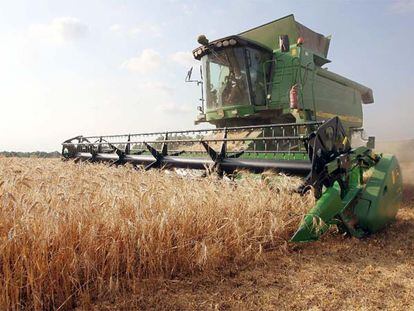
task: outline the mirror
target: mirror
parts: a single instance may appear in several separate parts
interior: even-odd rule
[[[280,35],[279,38],[279,47],[282,53],[283,52],[289,52],[290,46],[289,39],[288,35]]]
[[[200,87],[201,93],[201,97],[200,100],[202,104],[202,105],[197,107],[197,111],[198,110],[202,113],[204,113],[204,100],[203,81],[203,75],[202,66],[200,66],[200,74],[201,80],[192,80],[192,77],[193,67],[192,67],[188,70],[187,75],[185,79],[185,82],[196,83],[198,87],[199,85]]]
[[[193,68],[192,66],[188,71],[187,74],[185,81],[188,82],[190,82],[192,74]]]

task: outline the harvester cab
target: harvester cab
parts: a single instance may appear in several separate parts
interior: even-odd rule
[[[215,128],[149,133],[97,136],[77,136],[62,142],[62,155],[64,159],[93,162],[107,162],[113,165],[131,164],[145,169],[166,168],[195,169],[231,175],[241,171],[260,173],[269,170],[287,174],[303,176],[303,184],[297,191],[302,193],[312,190],[317,200],[315,205],[304,217],[291,241],[300,242],[315,240],[333,225],[357,238],[378,231],[394,219],[402,198],[402,178],[398,162],[394,156],[373,153],[372,146],[357,146],[351,140],[354,133],[361,133],[363,124],[362,105],[373,103],[373,95],[371,89],[332,72],[322,67],[329,62],[327,58],[330,39],[309,29],[294,20],[293,14],[283,18],[239,34],[210,42],[204,35],[197,40],[202,45],[192,52],[195,59],[200,60],[203,80],[197,81],[191,80],[191,70],[187,76],[187,81],[196,82],[202,89],[202,104],[196,123],[206,122],[213,124]]]
[[[296,21],[293,15],[285,17],[259,27],[231,36],[209,42],[205,36],[200,36],[198,42],[202,45],[193,51],[194,58],[201,61],[204,80],[203,112],[197,118],[196,123],[208,122],[219,127],[296,122],[296,123],[329,119],[338,115],[346,129],[358,129],[362,127],[362,104],[374,103],[371,89],[327,70],[321,67],[330,62],[327,58],[330,39],[305,27]]]

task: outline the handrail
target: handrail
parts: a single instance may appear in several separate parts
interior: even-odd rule
[[[240,130],[245,130],[266,129],[270,128],[293,127],[299,127],[303,126],[303,127],[315,125],[321,125],[325,121],[308,121],[310,122],[295,123],[275,124],[246,126],[232,127],[223,128],[205,129],[182,130],[174,131],[153,132],[143,133],[129,134],[107,135],[82,136],[79,136],[85,139],[113,138],[121,137],[125,137],[132,136],[130,137],[145,136],[163,135],[167,134],[172,135],[176,134],[197,133],[208,133],[221,132],[225,130],[228,132]]]

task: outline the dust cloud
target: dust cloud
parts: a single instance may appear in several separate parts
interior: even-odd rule
[[[390,141],[377,142],[376,147],[376,152],[392,154],[396,155],[396,156],[399,161],[401,168],[403,176],[403,180],[404,184],[414,185],[414,139],[412,140]]]

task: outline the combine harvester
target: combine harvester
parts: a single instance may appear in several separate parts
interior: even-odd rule
[[[354,236],[361,237],[381,229],[394,219],[402,198],[402,178],[398,162],[394,156],[373,153],[374,137],[369,137],[363,144],[351,146],[351,138],[362,137],[362,104],[373,104],[373,94],[371,89],[321,67],[330,62],[327,58],[330,38],[317,33],[296,22],[292,14],[267,24],[235,35],[212,41],[201,35],[197,41],[202,45],[193,51],[193,57],[201,62],[201,81],[191,80],[191,69],[186,77],[186,82],[194,82],[201,87],[201,104],[195,124],[208,122],[217,128],[182,131],[87,137],[79,136],[63,142],[62,156],[66,159],[74,159],[92,162],[108,162],[116,166],[128,163],[146,168],[173,168],[196,169],[223,174],[233,174],[238,171],[247,171],[259,173],[269,170],[304,177],[303,185],[297,190],[303,193],[312,188],[317,201],[315,206],[304,216],[303,221],[291,240],[297,242],[316,240],[333,225]]]

